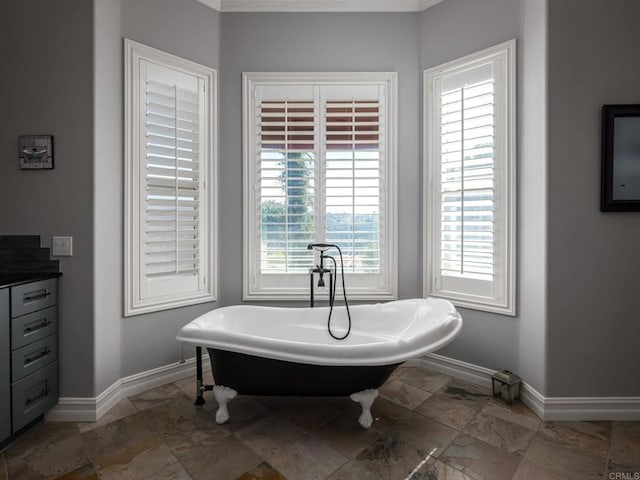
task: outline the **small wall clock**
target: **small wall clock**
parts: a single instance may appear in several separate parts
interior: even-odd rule
[[[53,146],[53,136],[49,135],[23,135],[19,137],[19,169],[54,169]]]

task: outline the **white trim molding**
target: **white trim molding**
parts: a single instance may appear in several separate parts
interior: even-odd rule
[[[125,143],[124,194],[124,313],[125,317],[217,300],[217,144],[217,70],[124,38],[124,139]],[[188,114],[192,138],[199,138],[198,148],[182,149],[184,132],[177,127],[183,119],[177,114],[178,91],[181,103],[187,101],[185,95],[189,95],[192,112]],[[177,103],[168,109],[176,112],[168,120],[164,116],[166,97]],[[156,107],[156,113],[149,112],[148,99],[152,95],[162,99]],[[184,238],[184,225],[191,225],[192,236]],[[161,91],[149,92],[148,85],[160,84]],[[156,137],[149,147],[149,137]],[[150,120],[154,115],[162,120]]]
[[[632,421],[640,420],[640,397],[546,397],[524,381],[521,386],[520,400],[544,421],[609,421],[613,420]],[[454,359],[437,354],[431,353],[419,359],[409,361],[405,365],[418,367],[444,374],[478,385],[491,388],[491,376],[494,370]]]
[[[262,248],[263,244],[261,212],[262,200],[261,103],[266,102],[304,101],[313,111],[313,131],[308,132],[312,138],[315,167],[308,169],[314,172],[312,237],[307,236],[308,242],[334,242],[327,238],[326,220],[327,208],[326,170],[332,159],[326,154],[330,136],[326,128],[327,115],[321,114],[332,101],[354,102],[360,100],[378,103],[379,121],[377,170],[378,192],[380,224],[378,229],[379,267],[378,272],[346,272],[345,276],[351,299],[373,301],[393,300],[397,298],[398,273],[397,192],[398,73],[392,72],[243,72],[243,79],[243,253],[243,301],[300,301],[308,299],[308,270],[290,272],[283,268],[263,270]],[[298,253],[301,240],[296,238]]]
[[[423,243],[423,274],[424,296],[434,296],[448,299],[457,306],[512,316],[516,316],[516,212],[517,208],[516,181],[517,148],[516,141],[516,40],[514,39],[423,71],[424,148]],[[463,117],[474,110],[473,124],[466,127]],[[465,107],[465,91],[472,91],[469,106]],[[476,225],[465,229],[465,218]],[[466,198],[477,206],[464,206]],[[486,198],[486,190],[493,191],[490,199]],[[493,85],[492,91],[486,91],[486,85]],[[491,173],[476,173],[490,169]],[[471,166],[465,166],[465,161],[472,162]],[[467,174],[471,180],[465,185]],[[490,232],[483,229],[494,226]],[[473,246],[467,251],[467,242]],[[478,106],[479,100],[486,104]]]
[[[96,397],[62,397],[58,399],[58,404],[46,414],[46,420],[53,422],[96,422],[122,399],[139,394],[147,390],[175,382],[196,374],[196,363],[195,358],[188,359],[183,363],[176,363],[160,367],[126,377],[117,381]],[[210,371],[211,367],[208,356],[204,353],[202,357],[203,365],[203,371]]]
[[[175,363],[129,376],[117,381],[96,397],[61,397],[57,405],[46,414],[46,420],[53,422],[96,422],[122,399],[170,383],[195,375],[195,358],[191,358],[182,363]],[[608,420],[631,421],[640,420],[640,397],[545,397],[529,384],[523,381],[519,399],[544,421],[604,421]],[[408,361],[405,366],[423,368],[440,373],[484,387],[491,388],[491,375],[494,370],[457,360],[437,354],[431,353],[421,358]],[[203,355],[203,371],[210,371],[211,367],[207,355]]]
[[[440,3],[445,0],[197,0],[213,9],[224,12],[420,12]]]
[[[221,4],[221,0],[197,0],[201,3],[217,11],[221,11],[222,7]]]

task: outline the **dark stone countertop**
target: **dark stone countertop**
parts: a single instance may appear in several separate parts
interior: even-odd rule
[[[60,277],[63,273],[55,272],[46,272],[42,273],[36,272],[26,272],[24,273],[0,273],[0,288],[5,288],[41,280]]]

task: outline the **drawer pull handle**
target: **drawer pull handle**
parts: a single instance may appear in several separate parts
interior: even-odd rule
[[[46,346],[41,352],[39,352],[36,356],[27,358],[25,359],[24,364],[27,365],[39,359],[44,357],[50,353],[51,353],[51,349],[50,351]]]
[[[44,321],[37,325],[33,327],[28,327],[24,329],[24,333],[27,334],[41,329],[46,327],[52,323],[45,319]]]
[[[26,294],[23,297],[24,303],[28,302],[40,300],[44,299],[53,294],[48,289],[44,289],[39,291]]]
[[[46,396],[51,390],[51,388],[48,388],[44,387],[35,398],[27,398],[25,404],[27,406],[28,406],[32,403],[33,403]]]

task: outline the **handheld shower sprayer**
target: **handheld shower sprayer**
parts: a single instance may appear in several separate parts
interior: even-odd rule
[[[351,328],[351,317],[347,297],[345,284],[344,265],[342,252],[339,246],[335,244],[323,243],[307,244],[307,250],[314,250],[320,252],[320,260],[318,265],[310,271],[310,284],[311,306],[314,307],[313,300],[313,273],[319,273],[318,287],[324,287],[324,273],[329,273],[330,278],[329,297],[329,304],[330,308],[328,317],[327,326],[328,331],[331,337],[337,340],[344,340],[350,334]],[[348,327],[346,332],[342,337],[337,336],[332,332],[331,325],[331,321],[335,298],[335,294],[337,283],[337,264],[335,258],[325,253],[331,248],[335,248],[339,253],[341,265],[341,272],[343,296],[348,320]],[[333,272],[329,269],[325,269],[324,262],[325,257],[333,262]],[[332,281],[334,273],[336,277],[336,281]]]

